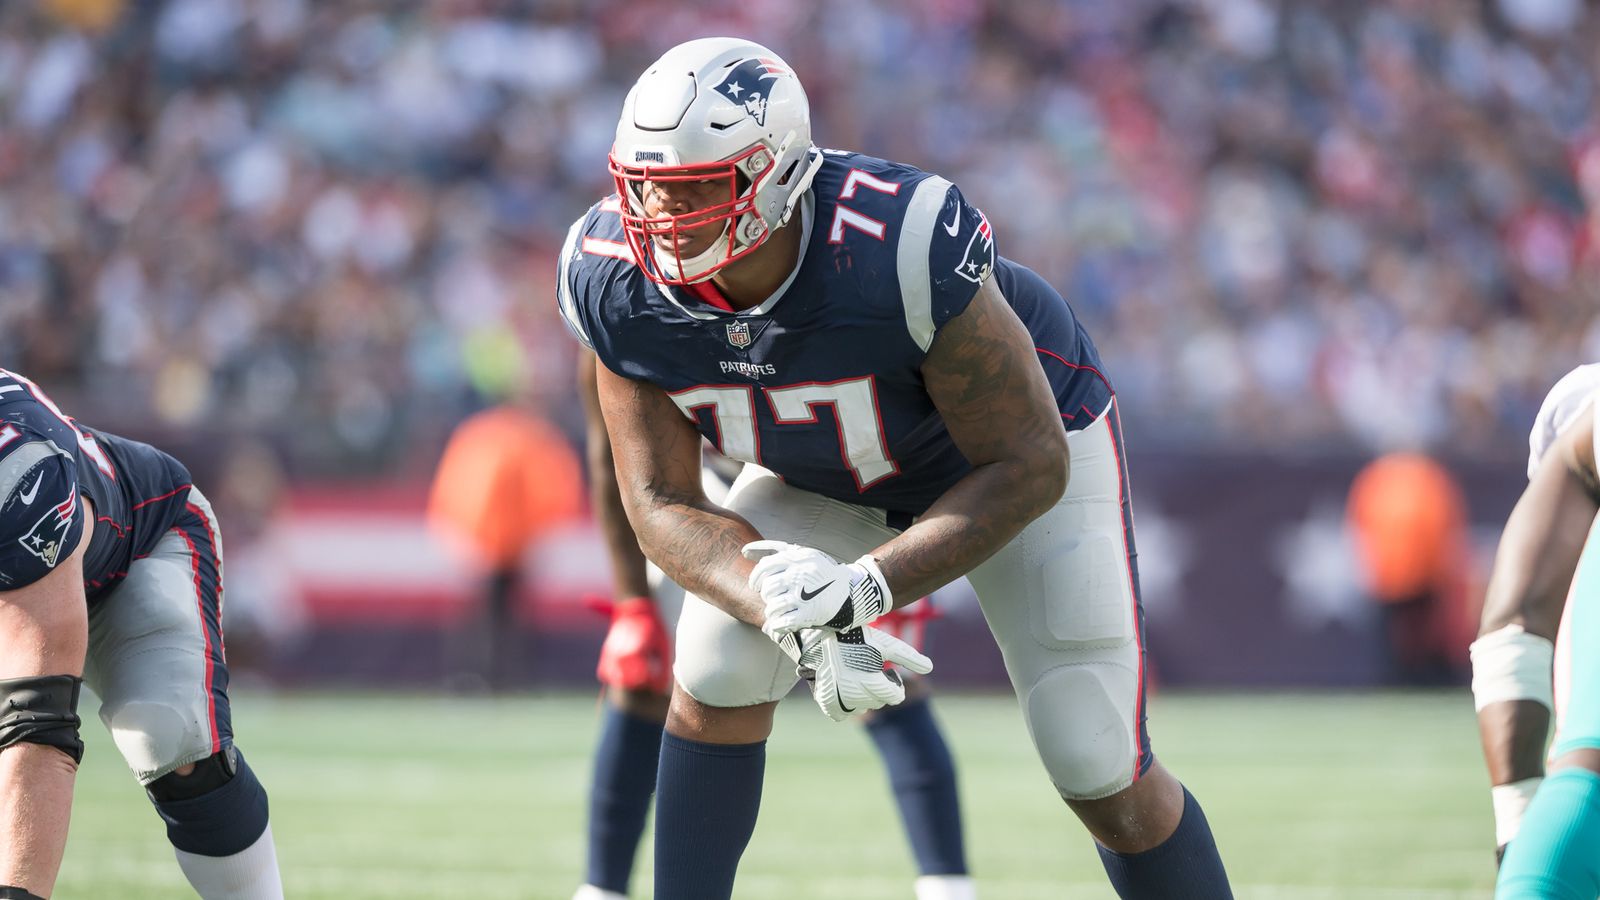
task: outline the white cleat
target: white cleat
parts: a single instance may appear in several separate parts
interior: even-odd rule
[[[627,900],[625,895],[618,893],[604,890],[595,886],[586,884],[579,888],[572,900]]]
[[[976,884],[970,876],[962,875],[932,875],[918,877],[914,883],[916,900],[977,900]]]

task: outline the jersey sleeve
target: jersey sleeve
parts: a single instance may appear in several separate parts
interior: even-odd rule
[[[588,349],[593,350],[594,346],[578,305],[578,293],[575,284],[575,266],[582,254],[581,245],[582,235],[590,214],[586,213],[570,226],[560,253],[557,292],[558,305],[564,322],[575,338]]]
[[[78,523],[79,489],[75,458],[52,441],[9,422],[0,429],[0,497],[0,591],[16,590],[42,579],[62,561],[70,558],[81,539],[82,530]]]
[[[1600,362],[1576,367],[1560,379],[1552,388],[1541,405],[1529,436],[1529,449],[1528,478],[1532,478],[1544,456],[1560,434],[1591,404],[1600,388]]]
[[[967,202],[958,188],[945,179],[932,175],[916,184],[902,224],[896,260],[909,329],[922,350],[927,351],[937,330],[966,309],[984,281],[991,277],[997,256],[992,227],[981,209]]]

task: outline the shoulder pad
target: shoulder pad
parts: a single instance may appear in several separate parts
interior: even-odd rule
[[[997,257],[992,227],[980,209],[966,202],[958,188],[939,176],[929,176],[916,183],[908,201],[897,247],[897,267],[909,331],[924,352],[930,347],[936,330],[965,310],[983,282],[992,275]]]
[[[1600,390],[1600,362],[1576,367],[1561,378],[1552,388],[1540,407],[1529,436],[1530,455],[1527,476],[1532,477],[1543,457],[1559,436],[1594,400],[1596,392]]]
[[[0,427],[0,590],[12,590],[29,585],[45,576],[74,551],[82,535],[77,520],[79,493],[75,458],[52,441],[10,422]]]
[[[583,311],[586,290],[590,282],[598,276],[603,281],[617,266],[634,267],[633,255],[623,237],[620,218],[620,198],[614,194],[593,206],[569,228],[561,250],[558,265],[557,299],[564,322],[577,340],[590,349],[595,349]]]

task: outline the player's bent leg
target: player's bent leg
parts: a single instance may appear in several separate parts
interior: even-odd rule
[[[677,684],[663,741],[657,787],[656,900],[724,900],[731,896],[738,862],[755,826],[764,772],[765,746],[776,702],[790,691],[797,679],[794,663],[759,629],[738,621],[693,595],[685,597],[677,631],[674,672]],[[724,504],[747,520],[766,538],[805,544],[850,560],[888,539],[894,532],[866,511],[793,488],[762,468],[746,465]]]
[[[674,670],[677,681],[660,750],[655,836],[655,895],[658,900],[724,900],[731,897],[737,866],[756,824],[764,773],[765,745],[777,702],[795,683],[794,665],[763,633],[692,596],[686,596],[677,634]]]
[[[268,794],[237,749],[230,744],[222,751],[195,764],[170,773],[148,784],[147,793],[164,823],[180,865],[195,891],[206,900],[279,900],[283,895],[268,817]]]
[[[1177,781],[1154,764],[1145,723],[1143,615],[1140,607],[1131,514],[1113,406],[1087,428],[1069,433],[1073,469],[1066,496],[1003,549],[968,575],[1006,664],[1037,751],[1056,790],[1074,809],[1102,847],[1102,861],[1120,897],[1134,898],[1228,898],[1232,893],[1204,813]]]
[[[88,660],[84,678],[101,698],[100,715],[121,754],[150,797],[187,879],[203,900],[280,900],[283,896],[264,787],[234,747],[220,617],[221,549],[208,502],[192,491],[187,512],[147,557],[134,561],[124,581],[90,611]]]
[[[764,778],[766,736],[770,734],[776,700],[740,708],[711,708],[679,687],[674,693],[661,751],[658,775],[655,844],[655,897],[659,900],[728,900],[732,895],[738,864],[755,828]]]
[[[669,699],[667,695],[647,690],[609,689],[600,736],[596,749],[590,795],[585,883],[573,900],[610,900],[626,896],[637,848],[646,823],[651,798],[654,792],[663,730]]]

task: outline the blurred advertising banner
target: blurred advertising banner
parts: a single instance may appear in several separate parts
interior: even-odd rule
[[[1346,495],[1363,458],[1296,459],[1155,452],[1133,455],[1134,505],[1150,669],[1156,683],[1198,687],[1367,686],[1384,679],[1385,639],[1382,613],[1366,592],[1361,564],[1345,516]],[[452,636],[478,616],[479,576],[430,531],[424,517],[425,485],[375,488],[299,486],[271,531],[240,551],[229,545],[229,648],[241,665],[277,682],[423,686],[448,681]],[[593,665],[607,622],[585,604],[587,598],[608,595],[608,566],[593,522],[583,519],[559,530],[525,556],[525,579],[510,617],[510,683],[521,686],[574,686],[593,683]],[[1470,543],[1459,591],[1439,603],[1435,637],[1461,665],[1475,624],[1482,583],[1500,528],[1525,481],[1520,464],[1450,463],[1470,510]],[[1003,687],[1005,673],[970,590],[961,582],[936,595],[940,616],[927,630],[941,685]]]

